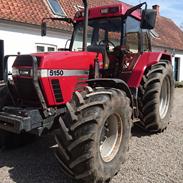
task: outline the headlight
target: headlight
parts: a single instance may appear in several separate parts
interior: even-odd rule
[[[18,69],[14,67],[12,69],[12,75],[15,76],[19,76],[32,77],[33,75],[32,69],[28,68],[22,68]]]
[[[19,76],[20,75],[19,71],[20,70],[14,67],[12,69],[12,76]]]

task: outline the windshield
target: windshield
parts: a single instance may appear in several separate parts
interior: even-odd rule
[[[87,46],[96,45],[101,45],[106,43],[106,41],[109,45],[110,46],[115,46],[120,45],[121,29],[121,17],[116,17],[118,18],[109,18],[101,19],[89,20],[88,33],[88,35]],[[74,40],[72,48],[72,51],[81,51],[82,49],[83,32],[84,22],[80,22],[76,25],[75,29],[75,33]]]
[[[122,17],[118,17],[101,19],[97,19],[89,20],[88,27],[88,35],[87,46],[106,45],[108,46],[110,52],[114,47],[119,46],[120,46],[122,42],[123,44],[128,46],[130,50],[130,51],[135,52],[134,53],[139,51],[139,44],[138,44],[140,37],[139,39],[140,27],[140,21],[139,21],[134,18],[130,16],[128,16],[125,22],[125,27],[122,23]],[[82,51],[83,41],[83,32],[84,22],[80,22],[76,24],[74,35],[74,38],[72,47],[72,51]],[[125,35],[125,37],[121,38],[121,35]],[[125,34],[122,33],[122,30],[124,30]],[[121,28],[126,27],[123,29]],[[121,41],[124,40],[126,41]]]

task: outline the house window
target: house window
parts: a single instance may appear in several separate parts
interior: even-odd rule
[[[40,44],[36,44],[36,51],[39,52],[52,52],[57,51],[57,46],[56,45],[42,44],[38,43]]]
[[[44,46],[37,46],[37,52],[44,52],[45,50]]]
[[[51,9],[55,15],[64,16],[65,18],[66,15],[60,4],[58,0],[47,0],[49,5]]]
[[[48,47],[48,52],[52,52],[56,50],[55,49],[54,47]]]

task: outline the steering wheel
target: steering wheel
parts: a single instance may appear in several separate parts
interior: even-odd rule
[[[121,45],[123,46],[116,46],[114,49],[114,53],[117,55],[121,55],[119,56],[124,55],[125,55],[132,52],[129,50],[129,46],[125,45]]]
[[[99,47],[103,42],[104,45],[109,46],[110,43],[113,47],[114,49],[115,47],[114,43],[108,40],[101,40],[99,43]]]

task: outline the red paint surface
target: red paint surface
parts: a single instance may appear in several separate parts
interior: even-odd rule
[[[121,3],[114,4],[105,6],[103,6],[92,8],[89,9],[89,19],[101,18],[108,17],[115,17],[124,15],[126,12],[126,11],[131,7],[126,4],[121,2]],[[113,7],[119,7],[119,12],[112,14],[101,14],[101,9],[107,8],[111,8]],[[140,11],[137,10],[133,12],[132,15],[133,16],[138,19],[139,19],[140,21],[141,17]],[[76,21],[80,21],[84,19],[84,17],[78,18],[75,17],[74,20]]]
[[[40,78],[41,87],[46,101],[48,106],[53,106],[57,105],[64,104],[72,99],[72,95],[78,86],[83,86],[87,84],[82,83],[85,81],[81,81],[80,78],[84,78],[88,79],[88,75],[81,75],[79,76],[64,76],[54,77],[44,78]],[[42,53],[32,54],[35,56],[41,57],[41,61],[40,64],[39,69],[56,69],[75,70],[84,70],[89,71],[90,67],[94,65],[94,60],[96,56],[96,53],[88,52],[52,52],[48,53]],[[55,99],[53,90],[51,84],[51,80],[53,79],[59,79],[61,90],[63,97],[64,102],[57,103]],[[100,62],[102,62],[102,57],[100,54]]]
[[[89,52],[72,52],[66,51],[68,52],[53,52],[41,53],[33,54],[33,56],[36,56],[41,57],[41,62],[39,68],[42,69],[59,69],[78,70],[88,70],[90,65],[93,65],[95,57],[96,57],[97,53]],[[100,60],[102,60],[102,56],[100,56]]]
[[[140,83],[142,79],[145,69],[154,64],[158,63],[162,57],[162,56],[166,56],[164,57],[171,59],[170,55],[166,54],[163,52],[144,52],[139,58],[136,64],[128,81],[128,86],[134,88],[138,88],[140,85]]]

